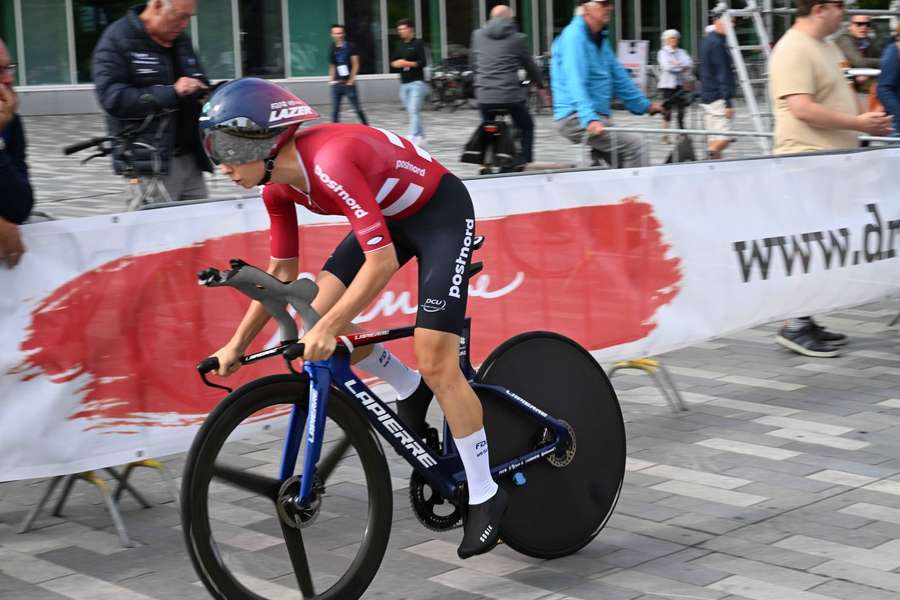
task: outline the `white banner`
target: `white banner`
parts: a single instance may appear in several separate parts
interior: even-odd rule
[[[474,258],[485,262],[485,270],[470,282],[469,314],[473,317],[473,357],[476,363],[507,337],[530,329],[554,330],[579,340],[602,361],[653,355],[769,321],[870,302],[900,292],[900,205],[895,177],[900,168],[900,148],[847,154],[660,166],[643,169],[527,175],[467,181],[479,218],[477,229],[488,240]],[[232,256],[263,267],[268,259],[268,220],[261,202],[255,198],[133,213],[49,222],[22,227],[27,252],[18,268],[0,272],[0,480],[46,476],[100,467],[185,450],[204,416],[223,395],[200,384],[193,365],[227,341],[248,303],[236,291],[198,287],[195,273],[208,266],[225,267]],[[380,328],[411,324],[416,310],[416,267],[403,268],[359,320]],[[343,219],[301,213],[301,260],[303,269],[315,274],[348,228]],[[242,369],[229,386],[285,369],[279,359]],[[392,350],[412,362],[409,340],[392,342]],[[276,333],[272,325],[252,349],[264,348]]]

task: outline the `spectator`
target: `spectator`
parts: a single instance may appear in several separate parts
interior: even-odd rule
[[[663,46],[658,52],[657,57],[660,73],[658,87],[662,94],[664,101],[669,99],[679,92],[685,89],[693,66],[693,62],[689,54],[679,47],[681,33],[674,29],[668,29],[662,35]],[[677,110],[677,121],[679,129],[685,129],[684,115],[687,102],[676,100],[673,107]],[[664,129],[669,129],[672,110],[664,110],[662,114]],[[667,135],[663,137],[663,143],[669,143]]]
[[[877,40],[870,36],[872,32],[872,19],[867,15],[852,15],[848,24],[848,28],[835,39],[837,45],[852,68],[879,68],[882,51],[881,45]],[[857,93],[866,94],[874,79],[867,76],[855,76],[854,81],[854,87]]]
[[[839,28],[844,14],[844,2],[828,0],[795,0],[796,21],[774,47],[770,62],[770,91],[773,101],[775,125],[775,153],[779,154],[856,148],[858,144],[856,131],[885,136],[891,129],[891,118],[881,113],[858,114],[858,104],[854,93],[846,83],[839,64],[844,59],[837,47],[825,39]],[[833,357],[838,355],[838,346],[846,342],[846,335],[827,331],[809,316],[788,321],[775,338],[777,343],[797,353],[813,357]]]
[[[587,0],[581,4],[572,20],[552,44],[551,79],[553,102],[553,116],[561,135],[576,143],[581,143],[586,130],[588,134],[587,142],[594,160],[601,158],[612,166],[625,168],[643,166],[645,162],[641,137],[635,134],[621,133],[611,134],[604,129],[611,125],[612,95],[619,97],[630,111],[637,114],[662,112],[659,103],[651,103],[636,86],[611,49],[606,30],[613,8],[612,0]]]
[[[13,88],[15,67],[4,41],[0,38],[0,263],[12,268],[18,264],[25,249],[17,226],[27,219],[33,206],[33,193],[29,182],[26,161],[26,144],[21,119],[17,113],[17,97]]]
[[[519,135],[521,154],[519,163],[533,163],[534,123],[527,106],[527,88],[523,87],[519,79],[519,69],[524,68],[532,81],[546,94],[543,79],[528,50],[527,36],[518,31],[511,9],[505,5],[495,5],[491,11],[489,20],[484,27],[474,31],[471,38],[470,68],[475,74],[475,92],[484,121],[491,120],[497,110],[507,111],[512,119]]]
[[[729,131],[734,117],[733,99],[735,94],[735,81],[732,69],[732,60],[728,50],[725,33],[727,24],[725,20],[730,17],[722,16],[713,23],[713,30],[706,34],[701,43],[700,53],[701,105],[704,111],[704,119],[705,129],[715,131]],[[708,153],[710,159],[719,159],[724,151],[730,143],[730,138],[726,136],[710,136],[708,144]]]
[[[900,26],[898,26],[895,41],[886,46],[880,65],[881,73],[877,82],[877,96],[884,108],[893,118],[894,134],[900,133]]]
[[[395,48],[391,58],[390,66],[400,71],[401,84],[400,89],[400,97],[405,109],[409,115],[409,139],[418,146],[424,145],[425,137],[421,122],[421,112],[424,99],[428,92],[428,86],[424,80],[424,68],[427,64],[424,44],[420,39],[416,39],[414,26],[409,19],[402,19],[397,22],[397,32],[401,39]]]
[[[350,42],[345,40],[345,29],[343,25],[336,24],[331,26],[331,36],[333,41],[329,53],[329,78],[332,89],[332,121],[336,123],[340,121],[340,107],[344,95],[348,96],[359,119],[363,124],[368,125],[367,119],[360,105],[355,81],[360,68],[360,56],[355,46]]]
[[[195,54],[189,37],[183,33],[196,11],[196,0],[151,0],[145,6],[134,8],[127,15],[111,24],[103,33],[94,51],[92,62],[92,75],[98,98],[107,115],[107,125],[111,136],[142,120],[156,110],[174,111],[149,127],[138,140],[158,147],[162,157],[163,183],[172,201],[204,198],[208,195],[202,172],[212,170],[201,144],[197,126],[201,105],[201,98],[209,83]],[[147,154],[139,154],[137,164],[139,175],[153,174]],[[114,158],[115,173],[122,173],[124,163]],[[156,133],[161,128],[158,140]]]

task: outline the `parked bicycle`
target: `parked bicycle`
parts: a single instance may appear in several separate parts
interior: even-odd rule
[[[423,441],[417,438],[386,403],[356,377],[349,366],[352,348],[412,336],[413,326],[343,336],[330,360],[304,363],[302,373],[291,364],[304,353],[295,322],[285,307],[292,306],[308,331],[318,318],[310,306],[318,287],[309,279],[285,283],[235,258],[228,272],[211,268],[199,273],[200,283],[210,287],[231,286],[262,303],[279,323],[280,345],[241,358],[242,364],[283,356],[291,373],[264,377],[234,390],[211,412],[195,438],[187,459],[182,485],[182,524],[191,560],[203,584],[214,598],[232,600],[290,597],[323,600],[353,600],[362,596],[377,572],[387,548],[393,514],[392,481],[379,436],[413,467],[407,491],[414,515],[429,530],[446,531],[459,525],[466,502],[465,473],[446,424],[441,435],[431,428]],[[532,332],[515,336],[495,349],[476,372],[470,362],[471,322],[467,319],[460,343],[460,364],[484,407],[484,422],[491,450],[492,475],[509,494],[509,506],[500,527],[500,538],[510,547],[529,556],[548,559],[573,554],[594,539],[613,512],[624,479],[625,435],[620,407],[606,375],[591,355],[574,341],[552,332]],[[204,382],[219,388],[206,375],[219,367],[214,356],[197,365]],[[234,518],[247,525],[247,530],[233,526]],[[470,268],[469,277],[482,267],[478,262]]]
[[[162,111],[154,110],[140,122],[122,130],[118,134],[96,137],[64,147],[63,154],[69,155],[95,147],[95,152],[80,162],[84,164],[96,158],[112,155],[124,165],[122,175],[127,182],[126,203],[126,210],[130,211],[139,210],[153,202],[170,202],[171,198],[162,180],[162,155],[158,150],[165,125],[165,117]],[[156,129],[153,133],[153,144],[138,140],[140,136],[155,123]],[[138,169],[138,161],[146,160],[150,171],[150,175],[142,175],[146,168]]]

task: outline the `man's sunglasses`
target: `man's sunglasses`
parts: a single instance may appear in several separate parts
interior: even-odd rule
[[[871,27],[871,23],[869,22],[851,22],[852,25],[859,27]]]
[[[0,65],[0,76],[5,75],[3,74],[9,73],[14,76],[17,68],[17,65],[13,63],[8,65]]]

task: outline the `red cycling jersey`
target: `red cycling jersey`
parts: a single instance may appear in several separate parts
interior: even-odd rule
[[[299,131],[295,143],[310,190],[305,193],[290,185],[270,183],[263,188],[262,194],[271,222],[270,242],[271,256],[280,259],[298,257],[298,227],[295,204],[300,204],[317,214],[346,215],[361,248],[366,252],[382,248],[392,243],[385,221],[400,220],[413,215],[425,205],[434,193],[447,169],[410,141],[384,129],[352,124],[323,124]]]

